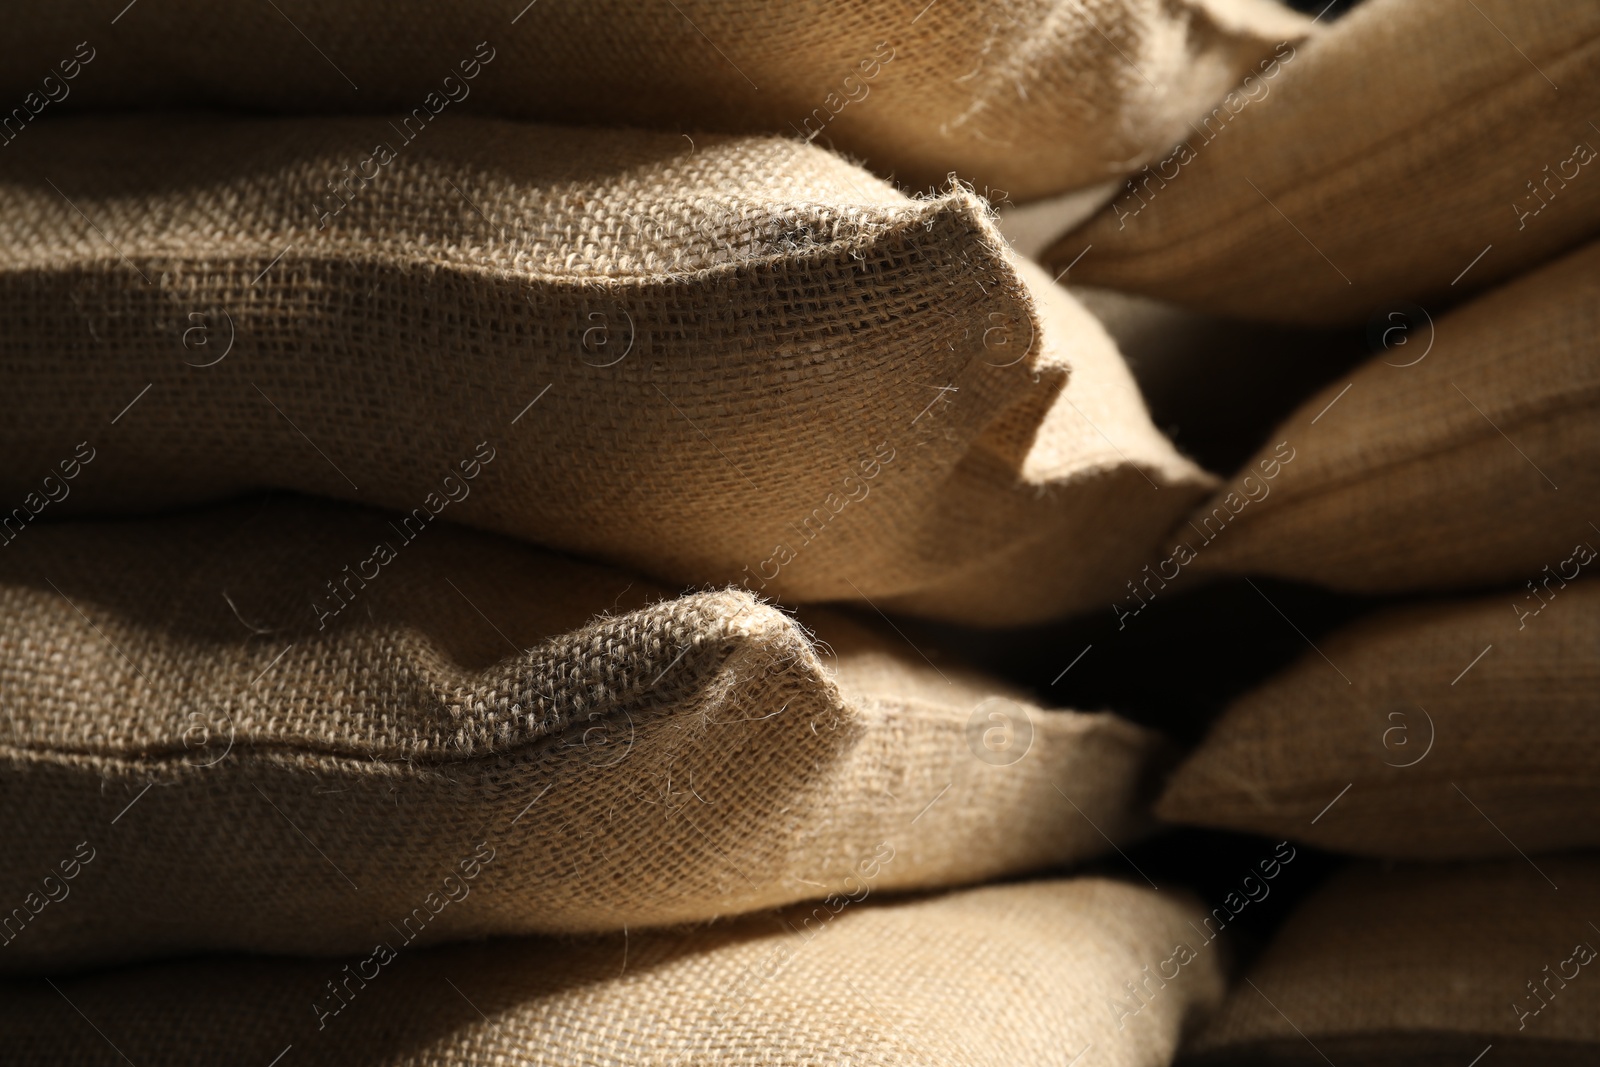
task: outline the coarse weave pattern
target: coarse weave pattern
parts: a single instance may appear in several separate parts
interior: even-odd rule
[[[1175,155],[1134,175],[1123,193],[1088,224],[1058,242],[1047,257],[1061,267],[1092,242],[1093,251],[1073,268],[1073,281],[1147,293],[1210,313],[1286,322],[1359,323],[1408,299],[1438,305],[1532,267],[1600,230],[1600,132],[1591,124],[1600,110],[1600,5],[1557,0],[1369,0],[1303,46],[1276,75],[1203,118]]]
[[[1066,610],[1083,610],[1116,600],[1186,502],[1202,498],[1217,481],[1181,456],[1152,424],[1135,379],[1101,324],[1035,264],[1018,259],[1013,265],[1035,295],[1045,356],[1071,367],[1071,375],[1057,398],[1042,413],[1018,407],[958,464],[945,488],[953,506],[932,511],[919,534],[932,545],[955,542],[997,545],[995,550],[919,592],[876,602],[907,612],[991,623],[1054,618]],[[1025,455],[1001,451],[1004,444],[1033,434]]]
[[[1250,983],[1235,986],[1217,1020],[1202,1031],[1184,1063],[1193,1067],[1308,1067],[1330,1063],[1404,1067],[1463,1067],[1493,1044],[1492,1061],[1520,1067],[1584,1067],[1600,1056],[1600,984],[1593,973],[1600,936],[1592,925],[1594,901],[1600,896],[1600,861],[1584,857],[1540,857],[1537,870],[1519,857],[1493,863],[1384,867],[1362,864],[1340,874],[1297,910],[1249,973]]]
[[[489,1067],[497,1065],[641,1064],[657,1067],[849,1064],[870,1067],[1038,1067],[1058,1065],[1090,1045],[1096,1062],[1114,1067],[1165,1067],[1183,1029],[1215,1008],[1222,995],[1221,967],[1214,951],[1191,961],[1119,1027],[1105,1003],[1171,956],[1173,943],[1189,938],[1193,902],[1100,878],[980,889],[907,903],[844,902],[836,909],[799,909],[688,933],[646,933],[570,945],[510,940],[355,961],[346,972],[334,961],[225,960],[174,964],[57,983],[63,994],[95,1021],[104,1040],[43,982],[17,983],[0,995],[0,1031],[7,1035],[7,1063],[18,1065],[122,1063],[118,1050],[138,1064],[267,1063],[291,1044],[295,1063],[371,1067]]]
[[[0,727],[1,969],[57,968],[206,948],[318,954],[364,951],[379,937],[425,944],[495,933],[613,930],[712,918],[831,894],[973,882],[1097,854],[1143,827],[1147,774],[1164,750],[1157,736],[1110,715],[1042,711],[1016,695],[823,612],[814,619],[819,646],[795,620],[741,591],[704,592],[667,600],[649,583],[440,522],[415,533],[396,516],[328,503],[269,500],[172,519],[37,526],[0,552],[0,701],[9,711]],[[93,856],[64,884],[55,870],[82,847]]]
[[[407,510],[441,498],[440,483],[482,443],[500,457],[447,517],[688,582],[736,583],[791,600],[904,598],[927,614],[985,622],[1020,621],[1102,600],[1116,554],[1145,548],[1211,484],[1153,428],[1136,393],[1111,398],[1127,431],[1107,430],[1127,460],[1119,482],[1139,492],[1105,494],[1104,436],[1056,438],[1048,415],[1079,349],[1088,361],[1118,362],[1113,343],[1066,294],[1042,291],[1058,322],[1043,323],[981,201],[965,193],[916,202],[823,150],[780,139],[721,139],[532,127],[457,117],[404,142],[397,126],[377,119],[247,121],[159,117],[57,122],[0,152],[0,312],[11,325],[0,342],[8,383],[0,402],[0,485],[16,527],[44,508],[39,480],[80,442],[97,450],[93,467],[50,515],[156,508],[269,486],[321,493]],[[1023,589],[961,582],[1031,542]],[[955,522],[981,501],[1005,508],[1008,524]],[[1029,478],[1032,450],[1052,456],[1049,480]],[[1083,536],[1085,508],[1095,507],[1096,528]]]
[[[780,4],[700,0],[645,5],[628,1],[500,5],[485,1],[399,0],[381,6],[295,1],[222,11],[197,0],[140,0],[137,16],[117,17],[118,3],[18,11],[0,48],[0,98],[22,112],[1,137],[33,137],[32,114],[83,106],[222,103],[280,112],[423,111],[451,120],[455,111],[548,121],[794,135],[838,148],[913,186],[942,186],[950,172],[1012,197],[1037,196],[1113,179],[1166,147],[1275,42],[1305,37],[1311,22],[1266,0],[905,0],[793,0]],[[57,66],[80,52],[92,59],[73,80],[62,82]]]
[[[1600,497],[1600,418],[1600,244],[1590,245],[1413,331],[1407,343],[1386,351],[1309,399],[1267,439],[1291,442],[1297,451],[1264,498],[1244,505],[1238,493],[1212,501],[1191,519],[1196,525],[1229,527],[1199,553],[1196,571],[1261,573],[1361,592],[1460,588],[1498,583],[1521,584],[1570,554],[1574,542],[1595,537],[1593,502]]]
[[[1534,593],[1525,588],[1490,597],[1389,611],[1317,642],[1327,658],[1313,653],[1233,704],[1176,774],[1156,810],[1172,821],[1296,838],[1339,851],[1390,857],[1500,857],[1508,838],[1526,852],[1600,847],[1600,659],[1600,583],[1588,578],[1568,583],[1556,571],[1577,574],[1585,557],[1594,566],[1600,537],[1592,537],[1567,559],[1554,561]]]

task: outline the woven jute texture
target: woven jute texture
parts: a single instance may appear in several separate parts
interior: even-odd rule
[[[1120,596],[1186,502],[1202,499],[1218,482],[1182,456],[1152,424],[1135,379],[1101,324],[1075,299],[1032,262],[1013,260],[1013,266],[1035,297],[1046,358],[1071,366],[1070,378],[1041,419],[1023,407],[989,430],[994,441],[1032,437],[1023,457],[985,447],[973,448],[942,487],[949,506],[931,508],[918,535],[923,552],[949,543],[995,545],[995,550],[914,593],[877,600],[880,605],[918,614],[987,623],[1045,619],[1069,609],[1099,608]]]
[[[38,979],[5,987],[0,1013],[9,1064],[122,1063],[119,1052],[138,1064],[268,1063],[288,1047],[294,1063],[390,1067],[490,1067],[494,1065],[649,1064],[657,1067],[846,1064],[882,1067],[1046,1067],[1091,1048],[1084,1061],[1120,1067],[1162,1067],[1170,1061],[1182,1031],[1217,1007],[1223,984],[1215,952],[1196,957],[1160,985],[1147,979],[1191,934],[1194,902],[1097,877],[979,889],[918,901],[878,904],[877,898],[762,916],[692,932],[639,933],[571,944],[516,939],[417,952],[390,945],[341,968],[340,961],[221,960],[156,966],[58,982],[60,995]],[[1132,998],[1123,983],[1148,981],[1145,1008],[1118,1021],[1107,1005]],[[62,994],[94,1021],[98,1034],[63,1001]]]
[[[1363,593],[1523,583],[1569,555],[1575,541],[1595,537],[1593,503],[1600,494],[1600,419],[1600,343],[1600,245],[1590,245],[1440,318],[1431,326],[1419,318],[1410,336],[1310,398],[1267,439],[1288,442],[1297,454],[1258,500],[1231,491],[1209,502],[1189,521],[1212,537],[1191,566],[1197,572],[1259,572]],[[1256,462],[1266,462],[1275,446],[1267,446]]]
[[[643,569],[674,582],[733,582],[784,600],[869,599],[972,622],[1021,622],[1103,601],[1123,570],[1212,484],[1154,429],[1105,331],[1041,271],[1022,279],[980,200],[962,192],[917,202],[820,148],[782,139],[723,139],[526,126],[454,116],[404,141],[401,120],[228,120],[156,117],[47,123],[0,154],[0,351],[8,376],[0,403],[0,488],[15,527],[49,506],[51,515],[143,510],[273,486],[408,510],[421,505],[481,446],[499,455],[448,518]],[[97,454],[66,498],[47,503],[40,482],[81,442]],[[1069,366],[1082,363],[1085,382],[1063,397]]]
[[[698,0],[653,5],[617,0],[579,4],[404,0],[380,6],[293,1],[223,12],[198,0],[143,0],[112,25],[120,4],[65,9],[46,4],[14,15],[0,49],[0,93],[7,108],[27,104],[6,133],[19,139],[33,136],[33,116],[84,106],[222,103],[280,112],[452,111],[564,122],[784,134],[836,147],[913,186],[942,185],[949,173],[1020,198],[1111,180],[1164,150],[1276,44],[1308,35],[1311,21],[1267,0],[919,0],[803,0],[767,5]],[[61,62],[80,73],[63,82]]]
[[[1507,837],[1527,853],[1600,846],[1600,677],[1600,581],[1563,579],[1600,567],[1600,537],[1592,534],[1525,587],[1489,597],[1388,611],[1317,642],[1324,656],[1313,653],[1235,702],[1176,773],[1158,806],[1158,814],[1174,821],[1296,838],[1341,851],[1389,857],[1497,857],[1505,854]]]
[[[1594,902],[1600,898],[1600,862],[1592,856],[1539,857],[1536,868],[1513,855],[1507,861],[1384,868],[1363,863],[1341,873],[1293,914],[1243,983],[1233,988],[1219,1017],[1201,1032],[1184,1064],[1209,1067],[1344,1065],[1467,1067],[1475,1058],[1522,1067],[1580,1067],[1600,1058],[1600,984],[1595,973],[1600,934],[1594,925]]]
[[[714,591],[667,598],[647,582],[469,530],[331,503],[268,498],[184,517],[36,526],[0,553],[0,698],[7,710],[0,749],[2,968],[18,971],[219,947],[312,954],[364,951],[378,937],[428,943],[492,933],[600,931],[699,920],[837,894],[971,882],[1096,855],[1145,828],[1148,783],[1165,750],[1157,736],[1112,715],[1043,711],[1017,694],[823,611],[803,625],[743,592]]]
[[[1148,293],[1214,313],[1290,322],[1361,322],[1401,300],[1441,303],[1518,273],[1600,230],[1600,134],[1592,124],[1600,107],[1600,5],[1554,0],[1369,0],[1303,46],[1274,76],[1247,86],[1201,120],[1172,156],[1134,174],[1123,192],[1096,218],[1058,243],[1048,257],[1063,267],[1089,243],[1094,247],[1073,269],[1073,281]]]

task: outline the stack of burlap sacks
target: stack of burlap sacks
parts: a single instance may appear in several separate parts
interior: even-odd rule
[[[1600,940],[1600,862],[1563,853],[1597,844],[1593,700],[1600,601],[1579,571],[1595,557],[1595,334],[1600,186],[1574,148],[1600,95],[1600,15],[1554,1],[1375,0],[1327,26],[1265,0],[733,5],[714,3],[271,5],[222,13],[188,0],[18,15],[1,50],[0,193],[0,703],[0,1037],[9,1063],[336,1064],[1166,1064],[1182,1054],[1222,1062],[1444,1062],[1493,1042],[1497,1058],[1586,1063],[1600,1036],[1576,941]],[[1367,593],[1480,589],[1366,621],[1235,705],[1182,764],[1162,736],[1106,711],[1055,710],[908,637],[894,616],[992,628],[1137,607],[1153,573],[1161,584],[1263,574]],[[1122,290],[1248,321],[1359,324],[1401,299],[1441,313],[1294,413],[1244,471],[1222,478],[1191,462],[1153,424],[1115,340],[1062,281]],[[1478,862],[1351,869],[1309,902],[1231,993],[1216,912],[1186,892],[1081,870],[1149,834],[1163,818],[1374,857]],[[1032,264],[1002,238],[989,203],[1070,194],[1108,183],[1101,210]]]
[[[1593,173],[1600,126],[1600,9],[1575,3],[1465,4],[1369,0],[1304,49],[1270,98],[1236,117],[1212,143],[1197,136],[1167,162],[1137,173],[1099,216],[1061,240],[1049,255],[1064,264],[1091,243],[1073,278],[1222,315],[1300,325],[1366,325],[1374,354],[1290,413],[1257,456],[1171,537],[1162,573],[1261,575],[1389,598],[1388,607],[1308,643],[1303,659],[1231,704],[1169,781],[1156,809],[1169,822],[1265,834],[1361,857],[1300,906],[1187,1052],[1196,1064],[1579,1064],[1600,1058],[1600,982],[1586,970],[1600,944],[1600,859],[1584,851],[1600,846],[1600,514],[1600,243],[1600,174]],[[1239,899],[1213,911],[1221,923],[1244,905]]]

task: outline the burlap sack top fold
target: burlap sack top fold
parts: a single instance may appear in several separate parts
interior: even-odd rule
[[[918,548],[931,552],[941,545],[985,545],[993,548],[921,591],[877,601],[881,605],[917,614],[996,624],[1048,618],[1068,610],[1096,608],[1121,597],[1186,501],[1200,499],[1217,481],[1180,454],[1151,421],[1135,379],[1098,320],[1036,265],[1016,258],[1012,265],[1037,299],[1046,364],[1057,360],[1072,372],[1057,398],[1041,413],[1018,407],[962,459],[945,487],[946,507],[933,509],[918,532]],[[1003,443],[1028,432],[1037,426],[1017,474],[1010,473],[1017,461]]]
[[[828,1064],[1046,1067],[1083,1052],[1112,1067],[1160,1067],[1170,1062],[1181,1032],[1216,1008],[1224,985],[1215,951],[1173,964],[1174,943],[1191,940],[1192,900],[1098,878],[978,889],[920,901],[882,904],[864,897],[828,907],[801,908],[690,933],[636,933],[569,945],[520,939],[420,952],[386,944],[351,962],[228,959],[157,966],[59,982],[60,996],[41,981],[15,984],[0,996],[0,1030],[6,1033],[8,1061],[17,1065],[116,1062],[187,1064],[270,1061],[288,1047],[295,1063],[380,1067],[488,1067],[492,1064],[800,1065]],[[1123,983],[1143,983],[1149,997],[1142,1011],[1117,1018],[1107,1004],[1132,1000]],[[63,997],[95,1021],[86,1026]],[[1153,977],[1165,961],[1170,980]]]
[[[1212,313],[1296,323],[1360,323],[1408,299],[1435,308],[1538,264],[1600,230],[1600,129],[1600,6],[1557,0],[1368,0],[1280,63],[1274,74],[1251,78],[1196,122],[1170,155],[1134,173],[1120,194],[1096,218],[1058,243],[1046,257],[1060,268],[1093,244],[1073,270],[1073,281],[1147,293]]]
[[[1117,178],[1183,135],[1186,124],[1282,42],[1302,39],[1311,22],[1266,0],[967,0],[731,5],[710,0],[640,5],[622,0],[580,4],[404,1],[377,8],[295,1],[222,11],[193,0],[144,0],[119,15],[120,4],[18,12],[0,49],[0,96],[13,111],[9,126],[0,118],[0,144],[34,136],[33,122],[82,107],[227,104],[274,112],[474,114],[586,124],[776,133],[833,145],[913,187],[942,187],[950,173],[1015,198],[1039,196]]]
[[[1600,584],[1586,573],[1596,566],[1600,536],[1592,533],[1527,586],[1492,596],[1389,611],[1329,636],[1293,666],[1235,702],[1176,773],[1158,806],[1158,814],[1175,821],[1288,837],[1341,851],[1389,857],[1496,857],[1506,854],[1508,838],[1527,853],[1600,846],[1600,661]]]
[[[928,614],[985,622],[1024,621],[1102,600],[1122,569],[1211,484],[1154,429],[1105,332],[1038,272],[1024,282],[979,199],[961,192],[916,202],[823,150],[780,139],[725,139],[533,127],[451,116],[404,141],[405,119],[259,121],[166,117],[55,122],[0,152],[0,312],[12,326],[0,342],[7,379],[0,418],[0,535],[8,541],[36,517],[149,509],[273,486],[416,510],[633,566],[673,581],[730,583],[788,600],[901,600]],[[81,446],[94,458],[68,494],[45,480]],[[468,497],[445,500],[479,451],[497,454]],[[1070,366],[1088,374],[1076,393],[1061,395]]]
[[[1235,485],[1206,504],[1179,531],[1196,531],[1196,572],[1264,573],[1363,593],[1523,584],[1570,555],[1574,543],[1595,536],[1600,478],[1594,459],[1600,451],[1600,343],[1600,245],[1589,245],[1430,323],[1418,317],[1408,336],[1308,399],[1273,432],[1250,468],[1268,460],[1283,440],[1297,453],[1270,485]]]
[[[826,611],[802,624],[744,592],[724,590],[667,598],[651,583],[438,522],[419,528],[408,517],[315,502],[269,500],[170,519],[38,526],[0,553],[0,599],[8,622],[0,646],[0,805],[9,815],[0,828],[0,968],[17,971],[219,948],[317,954],[365,951],[377,936],[422,944],[496,933],[614,930],[711,918],[831,895],[966,883],[1096,855],[1145,827],[1146,782],[1165,749],[1157,736],[1111,715],[1046,712],[999,684],[932,661],[891,631],[887,640]]]
[[[1234,987],[1219,1017],[1201,1033],[1182,1063],[1196,1067],[1255,1067],[1259,1065],[1364,1064],[1470,1065],[1474,1058],[1521,1067],[1575,1067],[1594,1063],[1600,1051],[1600,983],[1593,980],[1600,940],[1593,903],[1600,898],[1600,864],[1593,856],[1539,857],[1536,866],[1514,856],[1501,862],[1388,868],[1362,864],[1342,873],[1298,909],[1248,974],[1249,982]]]

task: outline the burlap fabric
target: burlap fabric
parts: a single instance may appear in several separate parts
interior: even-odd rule
[[[1017,259],[1012,264],[1036,298],[1046,359],[1070,367],[1070,378],[1041,419],[1020,407],[989,432],[993,442],[1033,436],[1024,456],[979,444],[965,456],[943,488],[947,505],[929,508],[918,545],[984,544],[998,547],[918,592],[877,601],[881,605],[916,614],[995,624],[1051,618],[1069,610],[1096,609],[1121,596],[1184,503],[1201,498],[1217,481],[1181,455],[1151,422],[1136,381],[1099,321],[1036,265]]]
[[[650,583],[463,529],[329,503],[268,500],[171,519],[39,526],[0,552],[5,639],[0,645],[0,696],[7,710],[1,753],[0,967],[18,971],[220,947],[311,954],[357,952],[399,932],[417,945],[492,933],[611,930],[699,920],[836,894],[971,882],[1098,854],[1144,827],[1147,772],[1164,751],[1157,736],[1111,715],[1042,711],[1013,692],[823,611],[814,631],[741,591],[663,597]]]
[[[965,0],[734,5],[708,0],[643,5],[621,0],[582,4],[411,1],[372,6],[295,2],[222,12],[197,0],[144,0],[118,18],[119,4],[18,11],[0,48],[0,93],[6,107],[21,106],[11,136],[31,138],[33,116],[83,106],[222,103],[275,111],[455,111],[564,122],[784,134],[835,146],[914,186],[943,185],[949,172],[1014,197],[1033,197],[1114,178],[1170,145],[1203,110],[1281,42],[1302,39],[1310,22],[1266,0]],[[82,69],[75,79],[62,81],[63,59]],[[86,66],[73,43],[86,38]]]
[[[1342,873],[1298,909],[1252,969],[1248,981],[1233,988],[1219,1017],[1202,1031],[1183,1063],[1192,1067],[1231,1067],[1341,1065],[1467,1067],[1474,1059],[1523,1067],[1572,1067],[1594,1063],[1600,1052],[1600,983],[1594,980],[1600,933],[1595,930],[1593,905],[1600,893],[1600,865],[1593,856],[1537,858],[1537,869],[1516,856],[1501,862],[1387,868],[1363,864]]]
[[[1600,393],[1600,245],[1590,245],[1438,319],[1431,329],[1422,320],[1404,345],[1396,344],[1310,398],[1267,438],[1269,442],[1289,441],[1297,453],[1265,495],[1249,502],[1236,490],[1211,500],[1179,532],[1203,528],[1209,538],[1191,567],[1197,572],[1258,572],[1360,592],[1459,588],[1501,583],[1520,585],[1569,555],[1575,541],[1595,536],[1593,502],[1600,493],[1600,426],[1595,410]],[[1266,459],[1276,446],[1269,443],[1257,458]]]
[[[38,980],[11,985],[0,999],[0,1032],[6,1033],[9,1064],[122,1063],[119,1052],[140,1064],[268,1063],[290,1045],[294,1063],[373,1067],[488,1067],[492,1064],[798,1065],[822,1063],[904,1067],[1045,1067],[1092,1048],[1084,1060],[1119,1067],[1160,1067],[1170,1062],[1181,1032],[1221,1001],[1222,980],[1215,952],[1196,957],[1159,985],[1147,976],[1172,956],[1174,943],[1194,940],[1187,922],[1199,911],[1191,901],[1099,878],[987,888],[904,903],[848,902],[836,910],[800,908],[687,933],[638,933],[569,945],[520,940],[411,952],[400,949],[350,962],[231,960],[180,963],[57,982],[61,996]],[[1123,983],[1143,981],[1149,995],[1144,1010],[1116,1021],[1107,1003],[1131,999]],[[63,996],[93,1020],[99,1035],[63,1001]]]
[[[1047,257],[1062,266],[1093,244],[1073,270],[1073,281],[1147,293],[1213,313],[1289,322],[1363,322],[1400,300],[1443,303],[1533,266],[1600,230],[1599,132],[1591,124],[1600,105],[1600,6],[1556,0],[1369,0],[1301,47],[1275,78],[1249,83],[1198,121],[1172,155],[1133,174],[1123,192],[1090,223],[1059,241]]]
[[[293,488],[411,510],[483,447],[499,455],[448,518],[623,563],[675,581],[733,583],[786,600],[866,599],[975,622],[1017,622],[1101,601],[1124,569],[1211,484],[1152,428],[1135,391],[1084,396],[1089,383],[1127,376],[1105,331],[1037,271],[1025,285],[979,199],[962,193],[916,202],[821,149],[778,139],[723,139],[519,126],[455,116],[406,144],[383,119],[232,121],[163,117],[55,122],[0,151],[0,308],[7,387],[0,399],[0,487],[13,528],[48,507],[51,515],[155,508],[263,487]],[[46,502],[40,483],[80,441],[96,452],[92,467],[59,502]],[[1085,386],[1062,398],[1070,363],[1085,366]],[[1106,409],[1094,429],[1079,432],[1091,408]]]
[[[1290,837],[1341,851],[1389,857],[1497,857],[1507,852],[1507,837],[1526,853],[1600,846],[1600,719],[1595,715],[1600,699],[1600,581],[1562,578],[1595,569],[1600,536],[1591,535],[1525,587],[1482,598],[1388,611],[1318,641],[1318,649],[1230,706],[1195,753],[1179,768],[1159,803],[1158,813],[1173,821]]]

